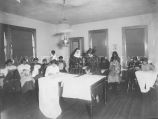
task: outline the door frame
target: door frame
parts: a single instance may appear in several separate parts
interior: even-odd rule
[[[82,54],[84,51],[84,37],[71,37],[70,39],[69,37],[70,46],[69,51],[71,56],[72,51],[73,53],[72,48],[72,44],[73,40],[79,40],[79,48]]]

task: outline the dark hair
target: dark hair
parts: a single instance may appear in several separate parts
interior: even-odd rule
[[[142,61],[147,62],[148,62],[148,58],[144,57],[142,60]]]
[[[5,63],[6,65],[13,62],[11,59],[8,59]]]
[[[92,54],[92,48],[89,48],[87,52],[85,53],[88,54]]]
[[[111,61],[115,60],[113,59],[118,60],[119,63],[120,61],[120,59],[117,52],[115,51],[113,51],[112,56],[110,61]]]
[[[134,55],[133,60],[138,60],[136,56],[135,57]],[[144,58],[143,57],[143,59],[144,59]]]
[[[59,59],[63,59],[63,56],[59,56]]]
[[[22,58],[21,62],[22,64],[25,60],[26,62],[26,58]]]
[[[51,53],[54,54],[55,54],[55,50],[52,50]]]
[[[92,54],[95,54],[96,52],[96,47],[93,47],[92,52]]]
[[[43,61],[47,61],[47,59],[45,57],[42,61],[45,62]]]
[[[36,57],[32,59],[34,60],[32,61],[36,61],[40,60]]]
[[[54,58],[54,60],[52,60],[51,59],[50,64],[57,64],[57,62]]]

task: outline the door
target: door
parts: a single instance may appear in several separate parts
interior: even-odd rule
[[[81,53],[83,53],[84,49],[84,38],[82,37],[73,37],[69,39],[70,41],[70,54],[77,48],[81,50]]]

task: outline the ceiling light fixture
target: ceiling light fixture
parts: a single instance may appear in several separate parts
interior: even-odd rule
[[[56,36],[57,35],[59,35],[61,40],[63,41],[63,45],[66,46],[68,46],[69,40],[69,36],[72,31],[71,27],[67,19],[66,20],[66,15],[65,17],[64,12],[66,8],[66,2],[68,1],[64,0],[63,0],[62,7],[62,16],[61,14],[62,18],[62,20],[58,23],[60,24],[57,24]]]

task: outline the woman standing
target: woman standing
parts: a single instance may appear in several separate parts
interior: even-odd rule
[[[71,55],[69,61],[69,69],[70,73],[76,73],[74,74],[78,73],[77,74],[82,72],[82,59],[80,50],[79,50],[77,47]]]
[[[112,84],[113,85],[113,89],[116,89],[117,87],[117,83],[121,82],[120,81],[120,74],[121,70],[120,59],[116,51],[115,50],[112,54],[111,60],[110,61],[110,65],[108,79],[108,83]]]

